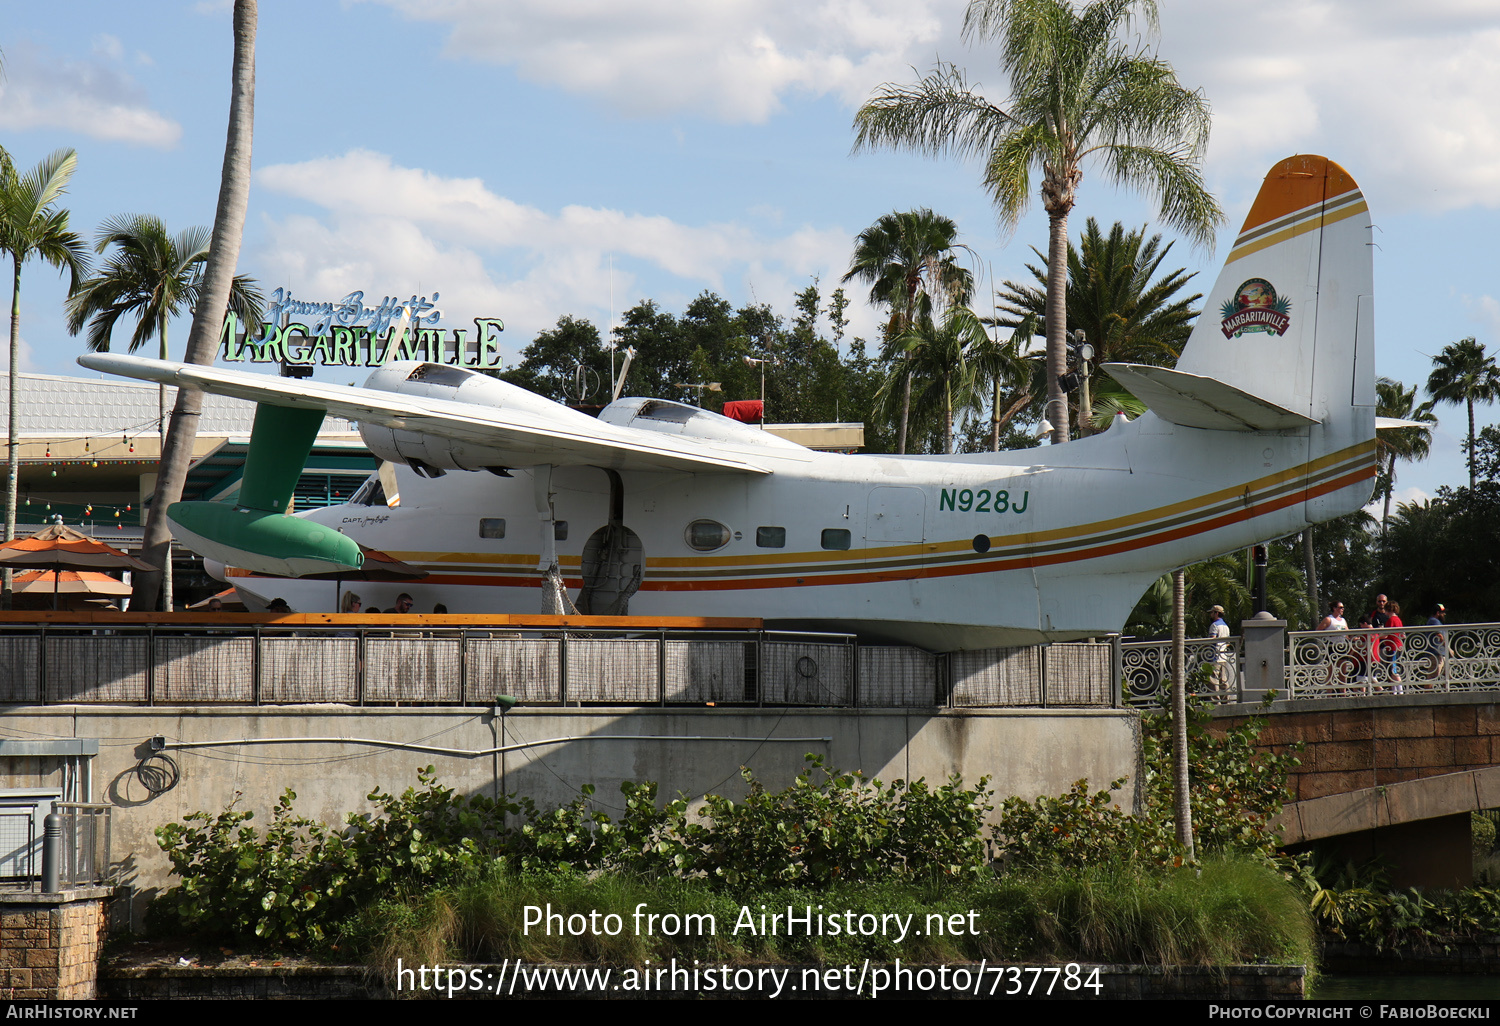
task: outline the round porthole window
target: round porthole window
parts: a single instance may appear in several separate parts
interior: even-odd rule
[[[692,548],[699,551],[713,551],[727,544],[733,535],[730,529],[715,521],[701,518],[689,524],[685,533],[686,542]]]

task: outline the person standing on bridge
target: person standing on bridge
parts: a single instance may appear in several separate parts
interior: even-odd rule
[[[1395,685],[1393,690],[1395,694],[1401,694],[1403,690],[1399,670],[1399,658],[1403,644],[1403,636],[1398,633],[1383,636],[1382,646],[1391,669],[1391,679]],[[1401,619],[1399,603],[1391,600],[1388,604],[1388,612],[1387,627],[1400,628],[1405,626]]]
[[[1426,633],[1427,650],[1432,653],[1432,679],[1442,678],[1446,671],[1447,635],[1445,630],[1434,630]],[[1447,613],[1445,605],[1439,602],[1434,605],[1432,614],[1426,622],[1427,627],[1445,627]]]
[[[1330,604],[1330,610],[1317,625],[1316,630],[1322,631],[1335,630],[1348,630],[1347,620],[1344,615],[1345,605],[1341,602],[1335,601]]]
[[[1331,639],[1326,645],[1325,658],[1328,658],[1328,673],[1326,683],[1330,690],[1338,680],[1347,681],[1357,676],[1359,671],[1357,662],[1345,653],[1335,658],[1335,652],[1346,653],[1346,649],[1342,648],[1343,642],[1334,643]],[[1335,600],[1330,603],[1329,612],[1322,617],[1315,629],[1319,631],[1348,631],[1348,624],[1345,615],[1345,606],[1342,602]]]
[[[1230,630],[1224,619],[1225,609],[1219,605],[1213,605],[1209,611],[1212,621],[1210,625],[1210,636],[1216,640],[1213,657],[1212,688],[1218,695],[1227,696],[1230,683],[1230,647],[1227,641],[1230,635]]]

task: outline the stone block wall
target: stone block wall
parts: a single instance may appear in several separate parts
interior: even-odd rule
[[[1487,768],[1500,763],[1500,706],[1458,693],[1362,699],[1334,699],[1275,703],[1261,738],[1261,747],[1281,753],[1300,741],[1305,747],[1299,756],[1302,765],[1290,780],[1298,801],[1461,771]],[[1224,716],[1225,725],[1242,722],[1246,717],[1235,712]]]
[[[90,888],[56,893],[0,892],[0,998],[15,1000],[41,999],[92,1000],[97,996],[98,962],[108,925],[107,907],[109,888]]]

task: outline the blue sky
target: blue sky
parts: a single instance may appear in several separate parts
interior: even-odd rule
[[[240,271],[309,300],[439,293],[448,321],[461,326],[477,314],[503,317],[510,354],[566,313],[600,323],[646,297],[677,313],[701,290],[790,312],[793,293],[816,275],[829,289],[847,268],[853,236],[883,213],[926,205],[956,220],[987,278],[1019,278],[1046,230],[1039,207],[1009,236],[1000,233],[973,166],[890,153],[850,155],[852,111],[883,81],[910,82],[937,57],[959,63],[1003,106],[1005,84],[990,48],[962,43],[963,0],[368,0],[260,5],[254,180]],[[1209,285],[1266,168],[1291,152],[1322,152],[1346,166],[1365,190],[1376,226],[1378,371],[1409,383],[1425,381],[1433,352],[1466,335],[1500,348],[1500,293],[1492,247],[1500,234],[1500,6],[1495,0],[1324,0],[1272,0],[1252,6],[1161,0],[1159,49],[1188,87],[1202,88],[1215,112],[1205,177],[1231,218],[1214,254],[1178,242],[1171,255]],[[60,146],[77,149],[80,167],[65,202],[81,235],[114,214],[155,213],[173,230],[212,222],[224,139],[231,45],[228,2],[76,2],[8,6],[0,23],[0,142],[26,167]],[[50,268],[30,263],[22,276],[22,331],[27,369],[70,375],[83,344],[63,328],[63,286]],[[1444,407],[1431,460],[1398,470],[1398,500],[1462,482],[1463,410]],[[1087,170],[1074,218],[1146,224],[1152,210]],[[874,337],[876,316],[861,304],[854,309],[854,332]],[[188,333],[185,321],[171,329],[177,354]]]

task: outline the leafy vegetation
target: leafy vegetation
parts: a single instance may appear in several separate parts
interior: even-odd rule
[[[1311,928],[1295,887],[1270,862],[1269,820],[1283,795],[1289,759],[1253,754],[1255,723],[1215,736],[1200,709],[1190,732],[1196,815],[1209,822],[1199,849],[1218,853],[1186,871],[1172,835],[1162,756],[1167,727],[1159,716],[1145,726],[1152,771],[1142,782],[1143,815],[1131,817],[1114,799],[1120,787],[1092,794],[1083,781],[1061,798],[1005,801],[996,826],[985,828],[993,808],[988,783],[882,782],[828,768],[815,756],[788,788],[772,792],[746,771],[746,797],[708,796],[695,812],[682,797],[659,803],[654,783],[625,783],[625,812],[615,820],[592,806],[592,787],[561,808],[541,809],[532,800],[460,795],[423,770],[417,786],[400,795],[372,792],[375,809],[334,829],[295,815],[291,791],[282,796],[263,835],[246,811],[198,812],[157,832],[181,885],[159,898],[151,913],[156,927],[212,939],[254,939],[273,946],[365,952],[377,962],[509,957],[638,961],[672,952],[679,957],[804,959],[1007,957],[1221,963],[1254,956],[1306,961]],[[976,911],[979,933],[930,938],[895,949],[888,938],[770,938],[749,932],[655,939],[634,934],[537,937],[522,930],[524,905],[630,914],[640,903],[679,914],[710,914],[727,927],[751,895],[769,908],[807,905],[946,917]]]
[[[1014,227],[1032,200],[1032,170],[1041,172],[1040,195],[1049,219],[1047,294],[1047,416],[1054,426],[1054,442],[1069,439],[1069,412],[1060,381],[1067,367],[1064,340],[1067,221],[1076,201],[1086,158],[1091,157],[1108,180],[1141,191],[1159,203],[1161,220],[1207,244],[1224,216],[1202,182],[1199,163],[1206,144],[1210,119],[1207,100],[1179,84],[1171,67],[1151,50],[1126,42],[1130,34],[1157,28],[1155,0],[1097,0],[1080,6],[1060,0],[972,0],[965,15],[964,37],[971,40],[998,42],[1010,93],[1005,110],[989,102],[958,67],[942,62],[913,86],[882,85],[855,115],[856,149],[888,147],[938,156],[981,157],[985,187],[994,200],[1002,225]]]
[[[1327,940],[1364,944],[1378,952],[1449,950],[1458,943],[1490,943],[1500,931],[1500,891],[1486,885],[1452,890],[1426,890],[1418,888],[1393,888],[1378,862],[1361,865],[1329,863],[1313,854],[1303,862],[1303,876],[1320,933]],[[1476,814],[1476,822],[1483,821],[1482,814]]]
[[[420,787],[396,796],[377,791],[368,796],[378,812],[350,816],[340,830],[295,815],[291,790],[280,797],[264,836],[251,823],[254,813],[227,809],[215,816],[200,811],[157,830],[158,840],[181,883],[152,906],[157,925],[193,933],[301,946],[323,943],[336,924],[382,898],[414,896],[435,887],[473,883],[493,870],[529,875],[605,872],[698,879],[711,888],[747,890],[781,886],[824,888],[840,884],[912,879],[973,879],[985,874],[988,859],[982,828],[991,806],[985,781],[968,790],[956,778],[937,788],[920,781],[883,783],[827,769],[816,756],[787,789],[772,793],[746,771],[747,796],[739,801],[711,794],[695,815],[682,797],[658,806],[655,783],[622,784],[627,809],[618,822],[591,806],[592,785],[567,806],[541,810],[530,798],[465,796],[439,784],[430,768],[419,775]]]
[[[1202,295],[1183,293],[1194,275],[1183,268],[1157,275],[1173,244],[1158,234],[1147,237],[1145,228],[1127,231],[1119,221],[1105,235],[1095,218],[1089,217],[1077,245],[1067,242],[1066,329],[1069,335],[1081,328],[1095,355],[1087,370],[1097,411],[1101,387],[1107,395],[1124,392],[1100,367],[1104,363],[1119,362],[1173,366],[1190,334]],[[1034,284],[1003,281],[998,297],[1001,312],[999,325],[1018,328],[1029,323],[1039,331],[1046,321],[1047,267],[1027,264]],[[1081,411],[1077,422],[1083,434],[1091,434],[1098,425],[1094,411]],[[1032,247],[1038,259],[1045,262],[1046,255]]]
[[[1080,869],[1105,863],[1157,867],[1184,865],[1185,852],[1174,836],[1170,716],[1153,713],[1142,717],[1142,749],[1144,772],[1139,791],[1140,812],[1132,816],[1121,802],[1125,779],[1114,781],[1107,790],[1090,791],[1087,781],[1079,781],[1062,797],[1043,796],[1031,802],[1012,797],[1003,803],[996,833],[1000,856],[1009,867],[1027,870]],[[1212,731],[1210,705],[1193,699],[1188,706],[1189,790],[1197,850],[1211,856],[1243,857],[1282,869],[1273,822],[1290,796],[1288,774],[1298,763],[1295,751],[1276,755],[1255,748],[1265,721],[1252,718],[1228,730]]]
[[[399,958],[406,965],[523,957],[527,962],[603,962],[640,965],[668,960],[858,963],[867,957],[876,962],[1056,962],[1075,961],[1165,965],[1224,965],[1256,961],[1311,965],[1315,954],[1312,924],[1297,888],[1271,869],[1241,860],[1211,859],[1198,872],[1144,873],[1131,867],[1094,866],[1071,873],[1010,874],[998,880],[957,882],[937,879],[839,885],[821,889],[780,887],[736,895],[700,881],[570,873],[528,876],[497,872],[475,882],[402,901],[388,900],[373,904],[347,925],[346,941],[389,977]],[[768,909],[856,910],[858,914],[910,916],[922,932],[902,939],[889,935],[771,935],[735,928],[748,906],[757,915],[762,904]],[[591,931],[575,934],[522,929],[528,904],[563,915],[616,914],[626,926],[617,935]],[[715,922],[717,932],[636,933],[631,918],[639,906]],[[943,931],[927,928],[938,921],[962,927]]]

